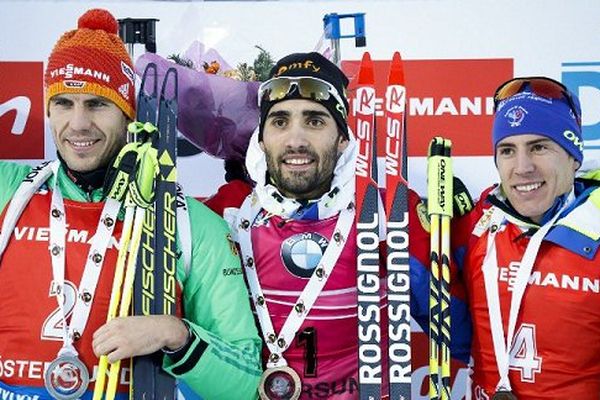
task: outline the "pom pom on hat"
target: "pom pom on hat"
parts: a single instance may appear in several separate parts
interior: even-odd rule
[[[91,9],[82,15],[78,20],[78,28],[83,29],[102,30],[108,32],[106,33],[118,34],[119,25],[117,21],[111,13],[106,10],[102,9]]]
[[[118,22],[109,11],[101,9],[91,9],[82,15],[78,21],[78,29],[66,32],[57,42],[49,57],[44,79],[46,91],[46,104],[55,95],[65,93],[83,93],[96,95],[104,97],[116,104],[130,120],[135,118],[135,74],[132,61],[122,41],[118,35]]]

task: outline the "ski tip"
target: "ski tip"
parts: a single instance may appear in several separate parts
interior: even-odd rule
[[[403,63],[399,52],[395,52],[393,56],[391,61],[390,66],[388,81],[389,84],[393,84],[404,85],[404,74]]]
[[[374,65],[371,59],[369,52],[364,52],[361,61],[359,69],[357,81],[359,85],[370,84],[374,84],[375,79],[374,78]]]
[[[371,63],[372,61],[372,60],[368,51],[366,51],[365,53],[364,51],[361,61],[361,63],[366,63],[364,62]]]

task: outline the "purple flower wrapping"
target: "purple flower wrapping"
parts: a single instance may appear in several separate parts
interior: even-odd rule
[[[135,69],[140,77],[148,63],[156,63],[158,73],[158,88],[162,87],[162,83],[166,72],[170,67],[176,67],[178,74],[178,130],[193,144],[208,154],[223,159],[244,159],[250,138],[253,132],[258,125],[259,113],[257,102],[257,93],[260,82],[244,82],[225,77],[200,72],[181,66],[152,53],[147,53],[138,58]]]

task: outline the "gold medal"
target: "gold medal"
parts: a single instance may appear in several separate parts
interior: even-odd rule
[[[301,381],[299,376],[294,370],[287,366],[281,366],[283,367],[268,368],[263,374],[259,386],[259,395],[262,400],[295,400],[299,399],[301,391]]]

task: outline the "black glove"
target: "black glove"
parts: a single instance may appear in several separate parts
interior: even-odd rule
[[[454,176],[453,179],[453,213],[456,217],[464,215],[471,211],[474,205],[473,201],[466,187],[462,181],[458,177]]]

